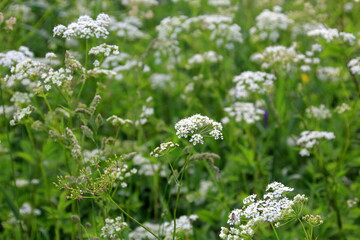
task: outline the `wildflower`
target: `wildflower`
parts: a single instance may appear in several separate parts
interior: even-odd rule
[[[330,118],[332,116],[330,110],[325,107],[325,105],[321,104],[319,107],[311,106],[305,110],[306,112],[307,117],[312,118],[314,118],[318,120]]]
[[[300,138],[297,141],[297,145],[302,147],[302,149],[299,154],[302,156],[309,156],[310,154],[309,150],[313,148],[314,146],[318,144],[320,139],[333,140],[335,137],[334,133],[330,132],[312,131],[302,131],[301,134]]]
[[[328,80],[333,82],[337,82],[338,81],[340,76],[341,70],[340,68],[330,67],[319,67],[317,70],[317,75],[318,79],[324,81]]]
[[[281,13],[281,8],[279,9],[274,9],[277,11],[271,11],[267,9],[266,9],[259,14],[256,18],[256,26],[250,29],[250,33],[257,36],[260,40],[264,40],[269,39],[274,42],[278,40],[280,36],[280,31],[286,30],[290,27],[289,26],[293,24],[293,20],[289,19],[287,15]]]
[[[128,227],[127,223],[123,221],[122,217],[119,216],[114,219],[110,219],[110,218],[105,219],[105,226],[102,227],[100,237],[112,239],[116,239],[119,238],[119,234],[123,231]]]
[[[87,39],[92,37],[101,38],[106,38],[109,34],[106,28],[110,23],[110,17],[106,14],[102,13],[97,16],[96,20],[94,20],[90,17],[86,15],[80,17],[76,22],[72,23],[68,26],[60,25],[56,26],[53,30],[54,36],[58,36],[69,39],[70,38],[85,38]]]
[[[153,73],[150,78],[152,84],[151,85],[153,89],[161,88],[163,89],[168,85],[172,86],[173,84],[174,86],[174,82],[172,82],[172,79],[170,75],[157,73]]]
[[[160,146],[155,148],[150,154],[150,156],[157,157],[164,155],[175,149],[177,147],[179,147],[179,144],[168,141],[170,142],[162,143],[161,142]]]
[[[348,208],[353,208],[358,204],[359,200],[358,198],[353,198],[355,199],[351,199],[347,200],[347,204]]]
[[[228,224],[233,226],[229,228],[221,227],[220,238],[228,240],[233,239],[244,239],[253,236],[255,230],[258,225],[265,222],[273,223],[279,226],[279,222],[289,216],[294,212],[293,207],[301,202],[299,199],[305,198],[301,195],[297,195],[294,199],[290,199],[284,195],[295,190],[278,182],[273,182],[267,186],[265,194],[262,199],[257,199],[257,195],[253,194],[245,198],[243,201],[244,206],[240,209],[235,209],[229,214]]]
[[[255,103],[256,104],[249,102],[235,102],[232,106],[225,108],[224,110],[232,119],[233,117],[236,122],[243,122],[243,121],[249,124],[251,124],[255,122],[260,120],[265,113],[264,109],[259,108],[259,105]]]
[[[223,57],[215,52],[213,51],[207,51],[209,52],[205,52],[202,54],[196,54],[188,60],[188,64],[190,67],[196,65],[206,63],[215,63],[219,62],[223,60]]]
[[[19,108],[13,116],[13,118],[10,122],[10,125],[13,126],[14,126],[20,123],[22,119],[26,117],[26,116],[31,114],[36,108],[34,106],[30,105],[25,108],[20,109]]]
[[[353,44],[356,38],[353,34],[344,32],[340,32],[336,29],[332,29],[323,27],[321,28],[315,29],[308,32],[307,35],[310,36],[317,36],[322,38],[326,40],[328,43],[333,41],[336,39],[341,40],[350,44]]]
[[[208,134],[216,139],[223,139],[222,131],[222,127],[221,123],[215,121],[205,116],[200,115],[199,113],[188,118],[183,119],[175,124],[176,134],[179,138],[186,138],[190,137],[190,141],[195,145],[199,143],[203,145],[203,137],[207,135],[204,134]]]
[[[121,126],[127,124],[133,124],[133,121],[132,121],[128,119],[123,119],[115,115],[110,116],[112,117],[107,118],[106,122],[107,121],[112,123],[111,124],[114,126]]]
[[[275,75],[263,72],[257,71],[258,72],[245,71],[239,75],[234,77],[233,82],[237,83],[236,84],[235,88],[231,91],[234,91],[234,95],[238,98],[247,97],[249,92],[254,93],[264,93],[268,90],[271,89],[276,79]]]
[[[0,66],[4,66],[5,67],[10,68],[16,64],[19,63],[23,62],[23,61],[32,59],[34,56],[34,55],[27,47],[23,46],[21,46],[18,51],[12,50],[9,51],[5,53],[0,53]]]
[[[306,215],[302,217],[302,221],[303,220],[309,224],[313,226],[317,226],[322,224],[323,222],[322,217],[318,215],[314,216],[315,215]]]
[[[348,63],[348,66],[352,74],[356,75],[360,75],[360,57],[353,59]]]
[[[344,103],[342,103],[342,104],[336,107],[334,111],[338,113],[339,114],[341,114],[347,111],[351,110],[351,108],[348,104]]]
[[[105,44],[98,45],[100,46],[93,47],[90,49],[89,54],[95,55],[99,55],[102,54],[107,57],[111,55],[118,55],[119,53],[119,51],[118,46],[114,45],[108,45],[104,43]]]
[[[136,154],[133,159],[134,165],[138,167],[138,173],[139,175],[148,176],[155,176],[153,175],[158,174],[162,177],[166,177],[167,175],[167,170],[165,166],[160,163],[154,163],[140,154]]]

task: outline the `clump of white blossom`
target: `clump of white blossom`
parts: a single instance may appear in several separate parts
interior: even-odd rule
[[[230,228],[222,227],[221,229],[220,238],[228,240],[241,239],[249,239],[254,235],[256,227],[264,223],[269,223],[277,225],[283,220],[294,214],[294,207],[307,201],[307,198],[303,195],[298,194],[292,200],[285,195],[294,190],[294,189],[286,186],[278,182],[273,182],[267,186],[266,191],[262,199],[258,199],[256,193],[245,198],[243,201],[244,206],[240,209],[235,209],[229,214],[228,224],[232,226]]]
[[[80,16],[77,22],[72,23],[68,26],[60,25],[56,26],[53,30],[54,36],[59,36],[63,38],[83,38],[88,39],[93,37],[106,39],[109,34],[107,28],[110,24],[110,17],[106,14],[100,13],[95,20],[90,17],[86,15]]]
[[[38,209],[33,209],[29,203],[25,203],[20,207],[19,212],[22,215],[32,215],[30,214],[36,215],[40,215],[41,213],[42,212]]]
[[[131,6],[129,7],[140,5],[149,7],[154,5],[158,5],[158,1],[156,0],[122,0],[122,2],[121,3],[126,6]]]
[[[344,103],[342,103],[342,104],[336,107],[334,111],[338,113],[339,114],[341,114],[347,111],[351,110],[351,108],[348,104]]]
[[[37,179],[25,180],[27,179],[16,179],[15,182],[15,186],[18,187],[24,187],[30,184],[32,185],[36,185],[39,184],[39,180]]]
[[[313,36],[320,37],[326,40],[328,43],[333,41],[336,40],[341,40],[350,44],[353,44],[355,41],[356,37],[351,33],[341,32],[337,29],[334,29],[322,27],[322,28],[312,30],[307,33],[308,36]]]
[[[236,98],[242,98],[246,97],[251,93],[264,93],[268,90],[272,88],[276,79],[275,75],[263,72],[257,71],[258,72],[246,71],[239,75],[234,77],[233,82],[237,84],[233,90],[232,88],[233,94]]]
[[[353,208],[358,205],[359,199],[358,198],[355,198],[347,200],[347,204],[348,208]]]
[[[257,121],[261,120],[265,113],[265,109],[264,111],[258,104],[250,102],[235,102],[229,107],[224,108],[224,111],[227,113],[229,117],[234,119],[237,122],[245,122],[249,124],[251,124]]]
[[[10,51],[4,53],[0,53],[0,66],[10,68],[18,63],[20,63],[26,60],[29,60],[33,58],[35,56],[34,55],[27,47],[23,46],[21,46],[18,51],[14,50],[10,50]]]
[[[10,101],[14,103],[15,105],[20,106],[24,104],[32,102],[31,101],[31,97],[33,97],[33,94],[24,92],[15,92],[12,96],[10,100]]]
[[[119,53],[119,51],[118,46],[114,45],[108,45],[104,43],[98,46],[90,48],[89,54],[95,55],[99,55],[102,54],[107,57],[111,55],[118,55]]]
[[[202,54],[196,54],[189,59],[188,61],[188,65],[191,67],[195,65],[197,65],[205,63],[215,63],[219,62],[223,60],[223,57],[215,52],[216,51],[207,51],[209,52],[205,52]]]
[[[167,171],[166,166],[161,164],[162,163],[154,163],[149,160],[151,159],[146,158],[140,154],[138,154],[134,156],[133,161],[134,165],[138,167],[138,175],[149,176],[153,176],[157,174],[158,174],[162,177],[166,177],[167,175]]]
[[[123,221],[122,217],[119,216],[114,219],[110,219],[110,218],[105,219],[105,225],[101,228],[101,232],[100,237],[111,239],[120,239],[120,237],[119,235],[128,227],[127,223]]]
[[[10,125],[13,126],[14,126],[20,123],[24,118],[32,113],[36,108],[34,106],[30,105],[24,108],[20,109],[19,109],[14,113],[13,118],[14,119],[10,120]]]
[[[339,79],[341,71],[341,68],[337,67],[319,67],[317,70],[317,76],[319,80],[324,81],[328,80],[333,82],[337,82]]]
[[[209,135],[215,139],[223,139],[222,128],[222,124],[213,120],[206,116],[204,116],[197,114],[190,117],[181,120],[175,124],[176,134],[179,138],[186,138],[190,137],[190,141],[193,145],[200,144],[204,143],[203,138]]]
[[[283,31],[288,30],[291,25],[295,22],[285,14],[280,12],[282,7],[276,6],[273,11],[266,9],[259,14],[256,18],[256,26],[250,29],[250,33],[255,36],[261,40],[265,40],[268,39],[274,42],[278,40],[280,36],[280,32]]]
[[[229,0],[208,0],[208,4],[211,6],[220,7],[227,7],[231,6],[231,1]]]
[[[143,225],[150,229],[153,232],[159,236],[164,240],[169,240],[173,239],[174,227],[174,221],[169,222],[165,222],[162,224],[144,223]],[[185,236],[184,240],[185,239],[192,234],[192,223],[198,219],[198,215],[192,215],[188,216],[181,216],[176,219],[176,234],[178,235],[180,234]],[[133,240],[155,240],[157,239],[142,227],[137,227],[134,231],[129,234],[129,238]]]
[[[356,75],[360,75],[360,57],[353,59],[348,63],[348,66],[352,74]]]
[[[148,97],[146,100],[146,104],[142,106],[142,108],[141,112],[139,116],[139,119],[134,122],[135,126],[144,125],[147,123],[150,116],[154,115],[154,108],[153,108],[149,106],[151,103],[153,99],[152,97]]]
[[[330,140],[334,139],[335,137],[334,133],[332,132],[318,131],[305,131],[301,132],[300,137],[297,141],[297,145],[301,147],[302,147],[301,151],[299,152],[300,156],[310,156],[310,151],[314,146],[318,144],[321,139]]]
[[[109,117],[106,121],[110,122],[114,127],[118,127],[128,124],[133,124],[133,121],[132,121],[128,119],[123,119],[115,115],[113,115]]]
[[[318,120],[324,119],[331,118],[332,115],[329,109],[324,106],[326,105],[322,104],[318,107],[315,106],[311,106],[305,110],[306,112],[307,117],[312,118],[314,118]]]
[[[165,154],[166,154],[171,151],[177,147],[179,147],[179,144],[175,143],[174,143],[171,141],[163,143],[162,143],[157,147],[150,153],[150,156],[157,157],[159,157]]]
[[[170,86],[174,85],[174,82],[172,82],[172,78],[171,75],[158,73],[154,73],[150,76],[151,86],[154,89],[160,88],[163,89],[170,85]]]
[[[134,18],[138,19],[134,22],[135,21],[127,21],[127,18],[123,21],[117,22],[116,20],[112,19],[110,25],[109,30],[115,32],[118,37],[126,39],[131,41],[143,38],[146,36],[139,28],[142,24],[138,24],[140,20],[138,18],[134,17]]]

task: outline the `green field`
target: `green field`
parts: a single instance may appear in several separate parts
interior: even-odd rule
[[[360,41],[360,0],[96,0],[92,1],[82,0],[0,0],[0,240],[54,239],[199,240],[223,239],[228,240],[252,239],[257,240],[360,240]]]

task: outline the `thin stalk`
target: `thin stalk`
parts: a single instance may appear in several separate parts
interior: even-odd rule
[[[121,208],[109,195],[108,200],[111,202],[125,215],[136,223],[147,231],[156,238],[156,239],[161,240],[157,235],[150,230],[150,229],[139,222],[129,214],[122,208]]]
[[[277,240],[280,240],[279,236],[274,225],[273,224],[272,222],[271,225]]]
[[[305,234],[306,239],[310,240],[313,239],[309,237],[305,227],[300,218],[298,218],[299,221]]]

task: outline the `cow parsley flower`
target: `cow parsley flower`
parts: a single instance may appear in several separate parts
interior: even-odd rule
[[[10,125],[13,126],[14,126],[20,123],[22,119],[31,114],[36,108],[34,106],[30,105],[25,108],[19,109],[14,113],[13,118],[10,122]]]
[[[276,79],[275,75],[263,72],[257,71],[258,72],[245,71],[239,75],[234,77],[233,82],[237,83],[236,84],[235,88],[233,89],[235,97],[238,98],[247,97],[249,92],[254,93],[264,93],[268,90],[271,89]]]
[[[352,74],[356,75],[360,75],[360,57],[353,59],[348,63],[348,66]]]
[[[267,9],[264,10],[264,11],[259,14],[256,18],[256,26],[250,29],[250,33],[254,35],[260,39],[260,40],[264,40],[269,39],[274,42],[278,40],[280,36],[280,31],[288,30],[290,25],[294,22],[293,20],[289,19],[287,15],[278,11],[271,11]]]
[[[317,70],[317,76],[319,80],[323,81],[327,81],[337,82],[339,79],[341,71],[341,68],[329,67],[319,67]]]
[[[330,118],[332,116],[330,111],[329,109],[325,107],[326,106],[322,104],[318,107],[314,106],[311,106],[305,110],[306,112],[307,117],[312,118],[314,118],[318,120]]]
[[[229,214],[228,224],[233,227],[228,228],[222,227],[221,229],[220,238],[228,240],[239,239],[246,239],[251,238],[255,232],[256,227],[261,224],[266,222],[275,224],[291,215],[294,212],[293,207],[304,202],[308,199],[302,195],[296,195],[292,200],[285,195],[294,190],[294,189],[286,186],[278,182],[273,182],[267,186],[266,191],[262,199],[258,199],[256,193],[245,198],[243,201],[244,206],[240,209],[235,209]]]
[[[53,30],[54,36],[58,36],[69,39],[72,38],[84,38],[88,39],[93,37],[106,39],[109,34],[107,28],[110,24],[110,17],[106,14],[102,13],[97,16],[96,21],[90,17],[86,15],[82,16],[75,22],[67,26],[61,25],[56,26]]]
[[[27,47],[21,46],[18,51],[12,50],[9,51],[4,53],[0,53],[0,66],[10,68],[16,64],[28,60],[32,59],[34,56],[34,55]]]
[[[215,63],[219,62],[223,60],[223,57],[215,52],[213,51],[207,51],[209,52],[205,52],[202,54],[196,54],[189,59],[188,61],[188,65],[191,67],[195,65],[197,65],[205,63]]]
[[[105,226],[102,227],[100,237],[111,239],[118,239],[121,232],[128,227],[127,223],[123,221],[122,217],[119,216],[114,219],[110,219],[110,218],[105,219]]]
[[[315,145],[319,144],[319,140],[323,139],[327,140],[331,140],[335,138],[335,136],[333,132],[318,131],[305,131],[301,132],[300,137],[297,141],[297,145],[303,148],[301,150],[299,153],[302,156],[308,156],[310,155],[310,151]]]
[[[351,110],[351,108],[348,104],[344,103],[342,103],[342,104],[336,107],[334,111],[338,113],[339,114],[341,114],[347,111]]]
[[[150,156],[157,157],[161,156],[168,153],[173,150],[177,147],[179,147],[179,144],[175,143],[174,143],[171,141],[168,142],[159,144],[161,145],[157,147],[150,153]]]
[[[322,27],[322,28],[315,29],[308,32],[307,35],[309,36],[313,36],[320,37],[326,40],[328,43],[333,41],[337,39],[337,40],[341,40],[350,44],[352,44],[354,43],[356,38],[352,33],[340,32],[339,33],[338,29],[334,29]]]
[[[249,124],[251,124],[257,121],[261,120],[265,113],[265,110],[261,109],[258,104],[249,102],[235,102],[232,106],[225,108],[224,111],[228,114],[230,118],[232,118],[237,122],[243,122],[243,121]]]
[[[200,144],[204,144],[203,139],[208,136],[208,134],[212,137],[217,140],[219,139],[223,139],[222,130],[222,124],[211,119],[205,116],[199,115],[201,114],[197,114],[190,117],[181,120],[175,124],[176,134],[179,138],[186,138],[190,137],[190,141],[193,145]]]
[[[100,46],[93,47],[90,49],[89,54],[95,55],[99,55],[102,54],[107,57],[111,55],[118,55],[119,53],[119,51],[118,46],[114,45],[108,45],[104,43],[105,44],[98,45]]]

